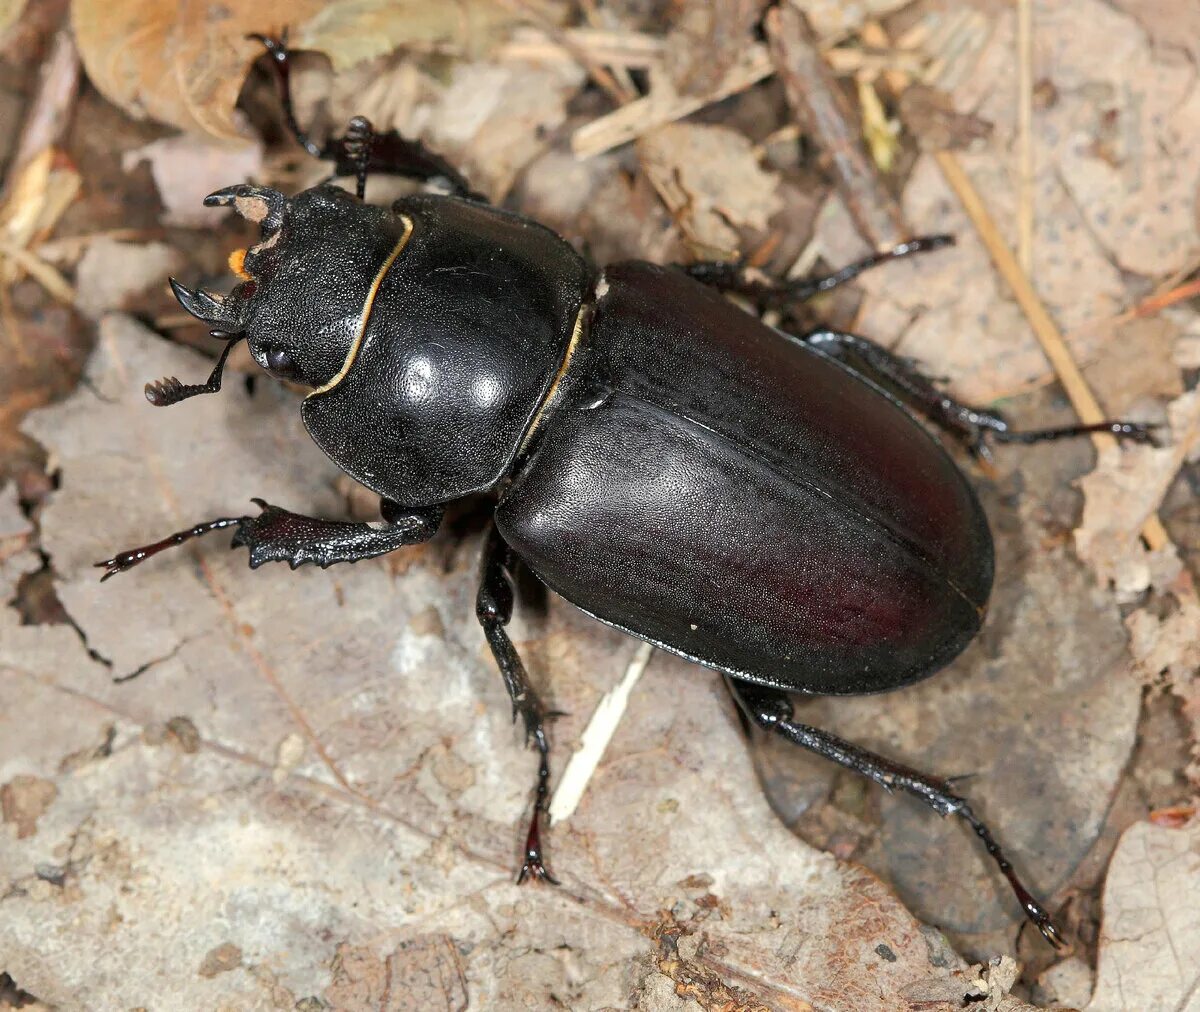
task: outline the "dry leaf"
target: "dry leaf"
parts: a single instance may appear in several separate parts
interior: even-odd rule
[[[1145,521],[1154,515],[1183,464],[1200,454],[1200,391],[1191,391],[1175,399],[1168,407],[1169,441],[1165,447],[1131,446],[1106,448],[1099,455],[1096,468],[1079,482],[1085,497],[1083,518],[1074,536],[1079,556],[1093,568],[1101,580],[1112,582],[1120,599],[1130,602],[1152,585],[1168,585],[1179,572],[1180,563],[1173,547],[1151,553],[1143,547],[1139,536]]]
[[[663,65],[679,95],[705,95],[713,90],[753,42],[753,33],[769,0],[685,0],[666,37]]]
[[[1192,88],[1194,67],[1153,51],[1134,21],[1096,0],[1081,0],[1082,4],[1038,8],[1035,75],[1056,97],[1032,118],[1035,145],[1033,276],[1036,289],[1062,330],[1077,361],[1101,359],[1113,330],[1094,326],[1135,302],[1121,269],[1159,275],[1184,267],[1200,244],[1194,211],[1200,164],[1200,90]],[[860,330],[926,363],[934,374],[951,376],[956,394],[984,404],[1052,379],[1051,369],[936,166],[924,156],[916,165],[904,192],[905,217],[916,233],[955,232],[958,248],[937,255],[944,269],[896,266],[864,277],[860,284],[870,292],[855,323]],[[996,16],[990,38],[963,82],[948,93],[956,111],[994,124],[988,143],[958,155],[1011,247],[1017,242],[1018,199],[1015,183],[1016,105],[1013,101],[1014,16],[1005,10]],[[825,218],[818,235],[825,258],[837,267],[865,253],[843,212]]]
[[[269,0],[253,4],[230,4],[215,0],[197,0],[183,5],[157,0],[72,0],[72,22],[77,46],[90,80],[107,98],[136,118],[151,118],[184,129],[227,139],[242,137],[233,109],[249,66],[262,53],[261,45],[244,37],[253,32],[275,35],[286,26],[302,31],[309,18],[325,6],[320,0]]]
[[[1192,1012],[1200,1006],[1200,846],[1200,821],[1195,820],[1185,829],[1164,829],[1144,822],[1134,825],[1124,833],[1110,864],[1103,895],[1103,918],[1099,946],[1096,989],[1086,1012]]]
[[[204,196],[231,184],[259,178],[262,170],[262,145],[258,142],[238,145],[212,142],[191,133],[156,140],[122,156],[122,168],[128,173],[142,162],[148,162],[165,211],[161,219],[164,224],[188,227],[210,227],[216,218],[214,210],[203,205]]]
[[[0,34],[6,31],[18,21],[25,6],[26,0],[1,0],[0,5]]]
[[[501,42],[519,15],[493,0],[448,0],[440,5],[411,0],[343,0],[331,4],[318,0],[269,0],[260,4],[231,6],[212,0],[203,0],[180,6],[157,0],[73,0],[72,13],[77,43],[90,78],[107,98],[137,118],[147,117],[226,140],[242,136],[234,105],[250,64],[263,53],[261,45],[245,37],[249,33],[276,34],[288,27],[294,48],[326,51],[336,70],[344,70],[408,44],[474,54]]]
[[[328,54],[335,71],[345,70],[372,58],[386,55],[401,47],[416,46],[445,50],[476,59],[499,44],[519,19],[514,7],[494,0],[448,0],[433,4],[425,0],[332,0],[321,7],[293,37],[296,48],[317,50]]]
[[[670,210],[700,259],[736,259],[740,245],[738,228],[764,230],[771,216],[783,206],[778,193],[778,176],[762,169],[748,138],[725,127],[675,123],[646,134],[637,144],[643,169]]]
[[[395,580],[383,560],[330,571],[246,568],[244,556],[210,541],[100,586],[94,559],[203,517],[236,511],[251,493],[302,511],[337,515],[336,472],[303,433],[292,394],[265,381],[159,412],[145,403],[140,385],[156,375],[203,376],[208,362],[110,315],[86,381],[69,402],[33,416],[29,427],[61,467],[62,485],[41,515],[42,544],[58,576],[57,590],[77,626],[20,626],[12,609],[0,609],[0,774],[37,776],[59,792],[25,841],[0,834],[0,953],[23,988],[61,1007],[310,1008],[333,985],[383,1000],[372,975],[391,967],[411,985],[486,1007],[620,1007],[653,971],[646,929],[667,909],[697,942],[692,962],[714,983],[773,1008],[892,1012],[906,983],[938,972],[921,928],[871,875],[800,844],[769,812],[718,677],[675,658],[652,661],[576,814],[554,830],[551,860],[562,888],[517,887],[512,880],[534,768],[473,615],[478,540],[443,532],[427,554]],[[554,599],[545,614],[522,607],[510,629],[552,705],[569,713],[552,727],[558,758],[563,760],[602,694],[623,673],[638,644]],[[223,945],[241,950],[241,966],[205,977],[196,971]],[[179,749],[166,729],[187,724],[192,750]],[[62,761],[83,749],[98,757],[82,766]],[[56,867],[49,881],[36,870],[49,857]]]
[[[808,18],[815,32],[821,39],[836,40],[857,31],[865,21],[882,17],[908,4],[908,0],[841,0],[788,0],[791,4],[801,10]]]
[[[76,270],[77,293],[75,303],[80,312],[92,319],[97,319],[105,313],[122,308],[127,299],[157,284],[165,284],[167,277],[176,270],[183,261],[179,253],[164,243],[125,243],[100,236],[89,244]]]
[[[1037,51],[1042,64],[1034,74],[1047,73],[1056,86],[1058,99],[1037,117],[1045,157],[1052,158],[1061,177],[1105,251],[1124,269],[1148,275],[1163,275],[1183,268],[1200,245],[1195,212],[1200,173],[1200,90],[1195,89],[1195,65],[1182,54],[1153,49],[1135,21],[1101,0],[1082,0],[1069,6],[1050,5],[1038,12]]]

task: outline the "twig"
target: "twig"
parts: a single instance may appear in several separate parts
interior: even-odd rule
[[[803,14],[789,6],[772,8],[766,19],[766,28],[772,54],[793,112],[831,160],[838,190],[861,235],[874,248],[894,246],[907,237],[901,210],[880,182],[853,126],[856,120],[829,67],[817,50],[815,38]]]
[[[714,91],[703,95],[678,95],[662,75],[655,75],[651,93],[587,124],[575,131],[571,143],[574,154],[580,158],[590,157],[632,141],[658,127],[682,118],[704,107],[744,90],[772,73],[773,67],[770,56],[761,46],[754,46],[732,67]]]
[[[537,25],[552,41],[572,55],[587,72],[594,82],[605,91],[618,106],[628,104],[634,97],[604,66],[596,61],[587,50],[578,45],[570,36],[538,11],[522,0],[498,0],[500,5]]]
[[[545,30],[529,27],[523,27],[516,31],[511,39],[500,47],[498,54],[501,59],[522,59],[579,63],[578,53],[586,53],[593,63],[609,68],[616,77],[626,74],[629,68],[645,68],[661,58],[666,46],[662,38],[634,31],[615,31],[586,28],[573,28],[562,31],[561,38],[575,48],[569,49],[554,40]],[[632,82],[621,78],[622,87],[634,95]]]
[[[66,130],[78,85],[80,72],[80,61],[69,31],[64,29],[57,32],[48,57],[42,67],[38,89],[30,103],[13,159],[8,170],[8,177],[10,181],[18,176],[21,169],[42,151],[56,143]]]
[[[1104,420],[1104,413],[1081,373],[1055,324],[1010,249],[1001,236],[994,221],[976,190],[955,156],[949,151],[935,152],[935,158],[944,176],[971,219],[997,269],[1011,289],[1083,424],[1096,424]],[[1143,525],[1142,536],[1152,551],[1169,545],[1169,537],[1161,521],[1155,514]],[[1114,437],[1107,434],[1094,434],[1092,439],[1100,450],[1112,446]]]

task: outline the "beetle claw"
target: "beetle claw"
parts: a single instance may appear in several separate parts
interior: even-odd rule
[[[168,278],[173,293],[180,304],[189,314],[204,322],[236,333],[243,329],[239,308],[233,304],[239,300],[231,300],[202,289],[192,290],[173,278]]]

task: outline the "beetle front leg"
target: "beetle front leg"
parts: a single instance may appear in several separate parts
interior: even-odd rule
[[[880,383],[936,425],[962,439],[972,454],[986,459],[989,455],[985,439],[1000,443],[1030,444],[1096,433],[1109,433],[1119,438],[1141,443],[1153,442],[1154,425],[1120,420],[1106,420],[1101,423],[1016,431],[1002,414],[959,402],[939,389],[932,380],[921,373],[912,362],[863,337],[831,330],[819,330],[804,336],[803,341],[846,364],[853,370]]]
[[[102,580],[129,569],[164,550],[211,532],[236,527],[231,547],[244,546],[249,549],[249,564],[253,569],[269,561],[285,561],[294,569],[303,564],[312,563],[324,568],[339,562],[353,562],[377,556],[430,539],[439,527],[443,511],[440,506],[418,510],[404,508],[386,499],[380,500],[384,525],[334,521],[299,515],[254,498],[261,511],[257,516],[227,517],[201,523],[152,544],[123,552],[95,565],[105,569]]]
[[[526,837],[522,866],[518,875],[518,884],[529,877],[559,884],[545,866],[540,835],[541,816],[547,811],[550,779],[549,748],[545,725],[548,716],[540,699],[530,684],[523,664],[504,627],[511,620],[514,601],[513,589],[506,571],[512,563],[512,552],[492,523],[488,532],[481,562],[481,580],[477,596],[476,612],[513,704],[513,719],[523,718],[527,742],[538,750],[539,760],[534,807]]]
[[[301,129],[295,116],[290,85],[290,53],[285,35],[279,38],[258,34],[247,36],[261,43],[270,57],[278,82],[286,123],[299,144],[313,157],[335,162],[334,176],[356,177],[358,196],[363,198],[367,174],[377,172],[423,181],[442,180],[453,195],[486,202],[486,198],[472,190],[464,176],[446,160],[419,141],[408,140],[394,130],[378,134],[365,117],[357,116],[351,119],[345,136],[329,138],[323,147],[317,144]]]
[[[918,798],[943,817],[953,815],[963,818],[976,834],[1007,880],[1027,917],[1055,949],[1065,948],[1065,941],[1045,908],[1023,884],[988,828],[974,813],[965,799],[952,792],[950,781],[925,774],[870,752],[832,734],[794,721],[792,700],[784,691],[736,680],[727,676],[726,683],[738,707],[756,725],[870,779],[888,791],[902,790]]]

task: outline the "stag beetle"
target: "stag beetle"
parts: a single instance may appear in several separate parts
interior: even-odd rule
[[[254,568],[268,561],[325,566],[371,558],[433,537],[447,504],[475,493],[493,493],[496,505],[483,550],[476,612],[514,705],[540,761],[520,877],[554,881],[543,859],[539,825],[550,785],[547,715],[505,630],[513,611],[511,572],[518,559],[567,601],[603,622],[721,673],[745,720],[971,825],[1032,922],[1056,946],[1062,939],[1044,906],[1025,888],[990,832],[948,781],[910,769],[794,719],[791,694],[858,694],[894,689],[928,677],[959,654],[980,629],[993,580],[993,548],[988,524],[968,480],[914,412],[982,452],[995,443],[1030,443],[1101,431],[1144,441],[1151,427],[1125,422],[1017,432],[999,414],[958,403],[900,357],[860,336],[823,329],[800,336],[769,327],[719,294],[735,290],[760,303],[804,298],[888,259],[945,245],[945,236],[915,241],[812,282],[775,284],[734,264],[702,263],[679,269],[629,261],[597,269],[553,231],[519,214],[488,205],[447,162],[424,147],[355,117],[346,135],[320,148],[300,130],[291,108],[286,42],[260,38],[274,61],[289,126],[302,146],[357,181],[356,195],[326,183],[292,196],[254,185],[232,185],[205,198],[261,225],[261,241],[230,259],[241,282],[225,297],[170,282],[181,305],[228,341],[207,384],[186,386],[173,378],[146,385],[147,399],[159,407],[218,390],[229,350],[242,338],[266,371],[309,389],[300,411],[311,437],[345,472],[381,497],[382,526],[310,518],[256,500],[260,514],[219,518],[99,563],[108,579],[166,548],[229,527]],[[362,200],[372,170],[440,183],[446,194],[419,193],[380,209]]]

